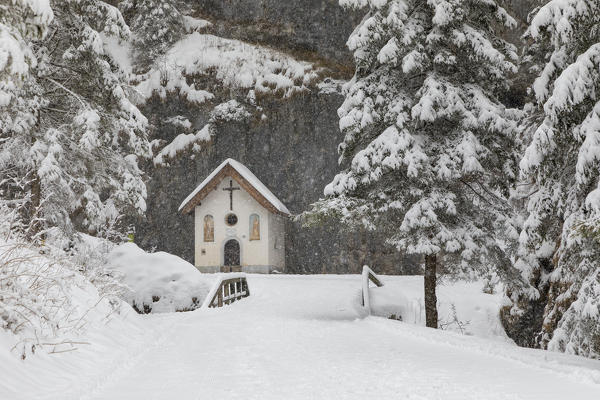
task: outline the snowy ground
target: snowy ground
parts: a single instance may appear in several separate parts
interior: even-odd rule
[[[197,310],[193,312],[144,315],[133,314],[117,319],[100,331],[90,332],[90,344],[75,352],[51,355],[37,355],[23,362],[0,350],[0,399],[210,399],[223,398],[274,399],[496,399],[600,399],[600,362],[548,352],[517,348],[496,330],[492,308],[497,306],[500,297],[481,294],[477,285],[461,284],[448,285],[440,290],[441,309],[449,309],[448,298],[460,299],[456,304],[458,318],[470,318],[470,336],[374,317],[364,318],[358,305],[360,276],[271,276],[249,275],[250,297],[223,309]],[[418,277],[384,277],[387,287],[402,289],[409,298],[417,298],[423,281]]]

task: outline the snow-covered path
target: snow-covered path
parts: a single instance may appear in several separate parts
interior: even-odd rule
[[[456,308],[470,312],[458,317],[471,320],[470,332],[478,336],[463,335],[375,317],[365,318],[358,304],[360,276],[274,276],[248,275],[251,297],[225,308],[141,316],[131,313],[116,319],[104,328],[89,331],[89,345],[72,352],[56,355],[37,355],[23,362],[8,353],[0,353],[0,400],[137,400],[193,400],[239,398],[268,400],[273,399],[400,399],[425,400],[436,399],[485,400],[504,399],[577,400],[600,400],[600,362],[556,353],[519,348],[508,342],[496,325],[499,296],[482,295],[480,287],[472,284],[453,284],[440,288],[441,310],[447,310],[449,298],[456,303]],[[403,292],[418,304],[422,286],[422,277],[385,277],[386,287]]]
[[[253,296],[228,308],[150,317],[149,321],[163,331],[154,344],[132,363],[114,371],[112,376],[85,397],[95,399],[203,399],[236,398],[259,399],[362,399],[376,398],[413,399],[545,399],[600,399],[600,364],[596,362],[544,352],[516,348],[509,344],[433,330],[379,318],[357,319],[358,311],[351,304],[357,294],[358,278],[274,277],[250,276],[249,281]]]

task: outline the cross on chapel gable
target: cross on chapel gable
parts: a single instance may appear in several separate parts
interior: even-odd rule
[[[229,191],[230,201],[230,210],[233,211],[233,197],[232,197],[234,189],[235,190],[240,190],[240,188],[238,187],[233,187],[233,184],[231,178],[230,181],[229,187],[223,188],[224,191]]]

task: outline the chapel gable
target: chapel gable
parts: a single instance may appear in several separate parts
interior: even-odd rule
[[[286,206],[244,165],[229,158],[221,164],[194,189],[182,203],[179,209],[182,214],[194,214],[195,228],[194,242],[196,267],[203,272],[225,272],[240,271],[268,273],[285,270],[285,221],[290,214]]]

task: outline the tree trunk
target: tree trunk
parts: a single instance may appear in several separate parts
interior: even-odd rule
[[[29,211],[28,220],[27,238],[32,239],[43,229],[39,220],[39,208],[41,204],[41,182],[39,177],[36,172],[31,183],[31,203]]]
[[[425,256],[424,292],[425,307],[426,327],[437,328],[438,326],[437,297],[436,294],[436,280],[437,258],[435,254]]]

